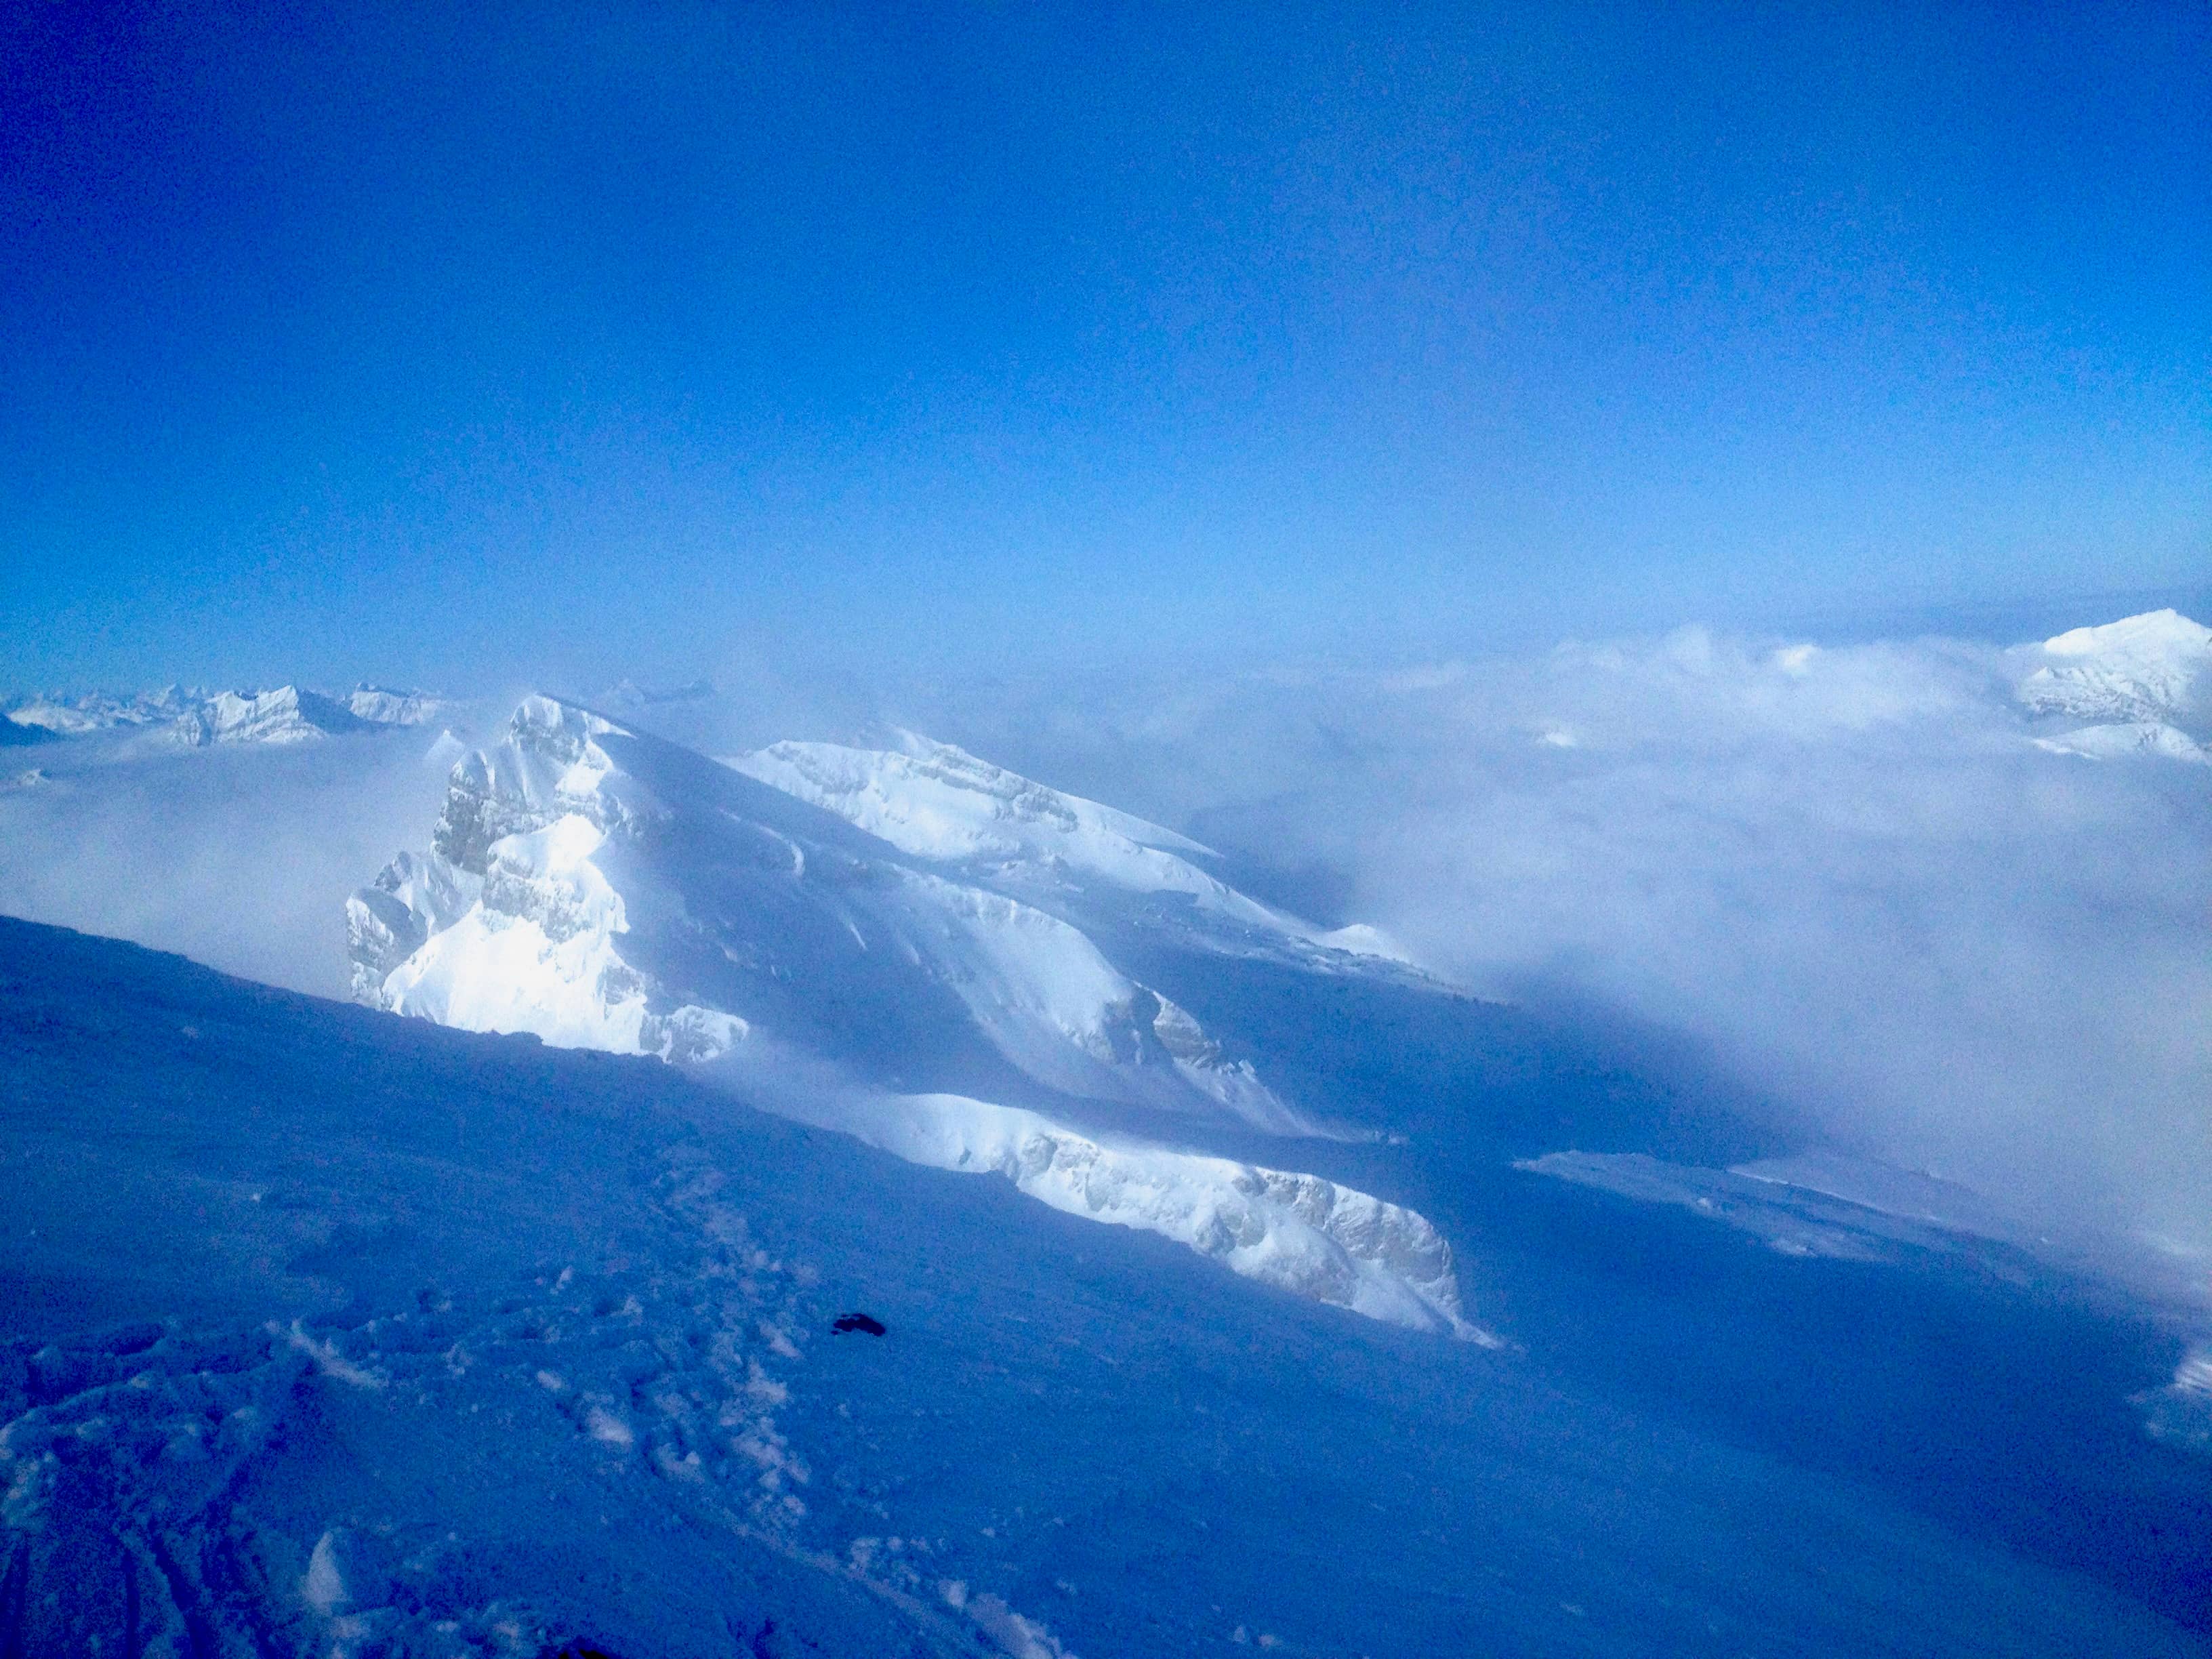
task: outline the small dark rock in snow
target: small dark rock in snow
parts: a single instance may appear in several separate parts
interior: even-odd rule
[[[858,1330],[876,1337],[885,1334],[886,1328],[884,1324],[865,1313],[854,1312],[842,1315],[833,1321],[832,1332],[839,1334]]]

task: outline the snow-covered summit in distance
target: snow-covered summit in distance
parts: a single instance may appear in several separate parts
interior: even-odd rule
[[[426,725],[449,717],[456,706],[452,699],[418,690],[395,690],[362,682],[343,699],[348,711],[356,718],[374,724],[407,726]]]
[[[2010,653],[2020,672],[2016,694],[2032,713],[2069,726],[2038,739],[2045,748],[2098,758],[2141,752],[2202,762],[2209,758],[2204,744],[2212,730],[2212,631],[2170,608],[2099,625],[2078,628]]]
[[[718,696],[717,687],[710,681],[702,678],[669,688],[647,688],[630,678],[623,678],[598,700],[605,706],[623,710],[641,709],[709,701]]]
[[[1191,860],[1216,856],[1212,849],[1170,830],[998,767],[948,743],[898,730],[890,749],[866,749],[820,742],[785,742],[726,760],[726,765],[836,814],[906,853],[1063,913],[1102,893],[1137,900],[1155,915],[1176,915],[1214,947],[1288,953],[1313,965],[1334,957],[1404,959],[1377,929],[1358,925],[1326,932],[1238,892]]]
[[[916,1162],[1004,1174],[1025,1192],[1081,1215],[1164,1233],[1249,1275],[1373,1316],[1469,1336],[1444,1242],[1414,1212],[1316,1178],[1164,1147],[1080,1124],[1088,1101],[1156,1114],[1186,1136],[1210,1121],[1242,1133],[1308,1133],[1309,1122],[1172,1000],[1119,970],[1076,925],[1017,897],[951,878],[823,808],[575,705],[534,696],[519,706],[501,744],[459,761],[428,849],[403,854],[347,905],[356,994],[376,1006],[469,1030],[532,1032],[549,1042],[695,1063],[760,1061],[741,1075],[750,1094],[787,1114],[845,1131]],[[778,1080],[775,1056],[794,1052],[840,1079],[793,1087]]]
[[[426,692],[392,690],[363,683],[350,693],[337,696],[289,684],[265,690],[209,691],[172,685],[156,692],[124,695],[97,691],[73,696],[52,694],[12,700],[0,709],[11,726],[74,738],[120,732],[142,733],[169,744],[194,748],[210,744],[295,744],[382,726],[422,725],[444,717],[453,707],[449,701]]]

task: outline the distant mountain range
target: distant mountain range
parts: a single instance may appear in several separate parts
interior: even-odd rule
[[[15,697],[0,703],[0,710],[15,742],[26,732],[40,732],[49,738],[132,732],[160,743],[191,747],[214,743],[298,744],[380,726],[422,725],[441,719],[453,706],[450,700],[420,691],[392,690],[364,683],[349,694],[324,694],[289,684],[265,690],[208,690],[171,686],[152,693],[119,694],[99,691],[71,696],[52,694]]]

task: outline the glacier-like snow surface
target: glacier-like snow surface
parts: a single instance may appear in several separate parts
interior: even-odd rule
[[[1043,903],[1082,904],[1103,890],[1186,911],[1202,938],[1398,962],[1402,953],[1376,928],[1360,926],[1324,931],[1242,894],[1191,861],[1212,851],[1170,830],[997,767],[951,744],[900,731],[896,749],[870,750],[820,742],[782,742],[725,763],[843,818],[915,857],[961,868],[969,879],[1000,885]]]
[[[812,1097],[768,1095],[787,1114],[852,1134],[908,1161],[946,1170],[1001,1175],[1029,1195],[1073,1216],[1162,1235],[1255,1280],[1383,1322],[1495,1346],[1497,1340],[1465,1318],[1449,1246],[1424,1217],[1322,1179],[1157,1146],[1090,1139],[1033,1112],[957,1096],[818,1095]]]

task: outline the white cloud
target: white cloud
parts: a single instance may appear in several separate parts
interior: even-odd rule
[[[2212,798],[2204,769],[2147,751],[2098,765],[2036,745],[2048,723],[2014,696],[2022,655],[1942,639],[1820,648],[1686,629],[1657,641],[1564,646],[1540,659],[1371,674],[1334,671],[1127,690],[1073,714],[1048,693],[946,713],[969,748],[1291,869],[1332,866],[1349,878],[1345,905],[1441,969],[1490,991],[1537,999],[1562,989],[1705,1037],[1746,1079],[1854,1150],[1983,1188],[2039,1212],[2212,1244]]]

